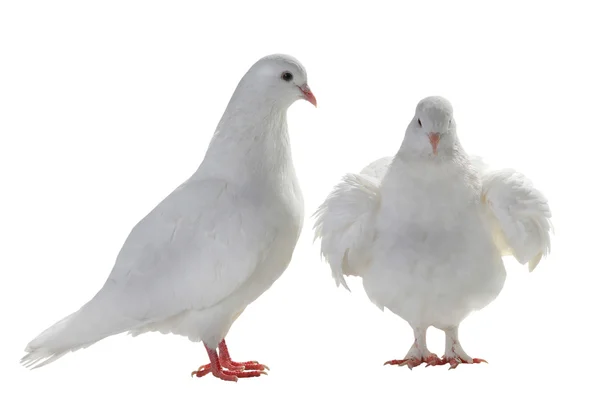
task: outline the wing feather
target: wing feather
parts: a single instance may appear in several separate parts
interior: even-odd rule
[[[371,258],[371,247],[374,239],[375,231],[374,227],[375,217],[380,205],[379,176],[383,176],[386,168],[382,163],[376,164],[379,160],[367,166],[360,174],[349,173],[344,176],[313,215],[315,219],[314,229],[315,233],[315,240],[321,238],[321,254],[329,264],[337,287],[341,284],[348,290],[350,290],[343,276],[360,276],[369,267]]]
[[[551,243],[550,234],[553,230],[551,219],[552,214],[546,197],[534,187],[532,183],[526,176],[512,169],[501,169],[499,170],[487,170],[482,175],[482,199],[488,206],[491,216],[495,238],[499,248],[503,255],[513,255],[522,265],[529,263],[529,270],[533,271],[543,257],[547,256],[551,249]]]
[[[147,322],[164,319],[189,309],[201,310],[213,306],[232,294],[251,276],[263,259],[264,253],[274,240],[277,233],[272,224],[257,216],[266,214],[259,209],[261,205],[254,204],[238,196],[231,184],[218,180],[187,182],[178,188],[134,227],[117,257],[116,263],[98,297],[119,303],[124,316],[139,321]]]

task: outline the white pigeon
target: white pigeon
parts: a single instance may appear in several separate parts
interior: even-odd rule
[[[462,363],[478,363],[485,360],[470,357],[462,348],[458,336],[459,325],[472,311],[482,309],[495,299],[503,288],[506,272],[501,256],[512,255],[522,264],[529,263],[530,272],[550,250],[551,213],[546,199],[525,176],[513,170],[492,170],[479,158],[467,155],[459,142],[451,103],[442,97],[428,97],[418,103],[414,117],[408,126],[401,146],[395,157],[382,158],[365,167],[359,174],[348,173],[316,211],[315,239],[321,238],[321,253],[330,266],[336,283],[348,288],[344,276],[362,277],[363,286],[370,300],[381,309],[387,308],[407,321],[413,329],[415,341],[403,360],[391,360],[385,364],[405,365],[411,368],[420,364],[435,365],[450,364],[451,369]],[[430,326],[443,330],[446,336],[445,354],[441,359],[427,349],[426,332]]]
[[[256,362],[232,362],[224,339],[236,318],[280,277],[289,264],[303,225],[304,203],[292,160],[287,124],[287,108],[299,99],[304,99],[316,106],[316,100],[308,85],[305,68],[292,56],[274,54],[258,60],[241,79],[216,129],[203,161],[195,173],[161,202],[135,226],[126,240],[104,285],[95,296],[78,310],[47,329],[28,344],[21,362],[28,366],[42,367],[70,352],[87,347],[109,336],[129,331],[133,336],[152,331],[181,335],[194,342],[203,341],[211,362],[191,374],[200,377],[210,373],[224,380],[234,381],[242,377],[260,376],[266,367]]]

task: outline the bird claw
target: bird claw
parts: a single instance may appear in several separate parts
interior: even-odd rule
[[[396,360],[391,360],[384,363],[384,365],[389,365],[406,366],[410,369],[411,369],[421,364],[424,361],[414,358],[410,358],[406,359]]]
[[[462,358],[457,356],[455,357],[448,357],[444,356],[441,361],[443,362],[440,365],[450,364],[449,370],[456,369],[458,365],[463,364],[471,364],[488,363],[486,360],[478,358],[474,358],[473,357],[472,362],[470,362]]]
[[[205,345],[211,363],[201,366],[198,370],[191,373],[191,377],[202,377],[206,375],[210,372],[216,377],[228,381],[236,381],[241,378],[257,377],[268,374],[264,370],[270,370],[267,366],[254,361],[242,362],[236,362],[232,360],[224,339],[219,344],[219,353],[214,349]]]
[[[209,364],[199,367],[198,370],[196,370],[191,372],[191,377],[201,377],[207,375],[211,370],[211,365]]]
[[[259,371],[270,370],[269,367],[256,361],[241,362],[229,361],[225,361],[221,363],[223,367],[229,370],[242,371],[246,370],[247,371]]]
[[[435,354],[432,354],[430,355],[424,359],[425,364],[426,362],[426,367],[441,365],[442,365],[443,361]]]
[[[255,361],[251,361],[244,364],[246,370],[259,370],[263,371],[265,370],[270,371],[270,369],[267,365],[263,364],[261,364]]]
[[[247,370],[239,369],[231,370],[212,368],[210,364],[201,366],[198,370],[192,372],[190,376],[200,378],[212,372],[213,375],[218,378],[227,381],[232,381],[236,382],[240,378],[245,378],[258,377],[262,375],[268,375],[266,371],[262,370]],[[255,363],[259,366],[263,366],[261,364]],[[242,368],[248,368],[243,366],[242,366]],[[239,368],[240,366],[236,367]]]
[[[441,365],[442,361],[436,354],[431,354],[428,356],[420,359],[416,358],[410,358],[399,360],[391,360],[384,363],[384,365],[389,365],[406,366],[411,369],[424,363],[426,364],[426,367],[429,366]]]

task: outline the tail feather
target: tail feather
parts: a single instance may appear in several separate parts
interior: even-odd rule
[[[22,357],[21,362],[25,367],[35,369],[54,362],[68,353],[77,349],[82,348],[66,339],[70,337],[69,331],[69,327],[74,321],[79,311],[62,319],[41,333],[26,346],[25,350],[28,354]]]
[[[56,361],[67,354],[90,346],[106,337],[121,333],[140,325],[134,321],[114,312],[119,310],[97,302],[97,297],[77,311],[59,321],[41,333],[26,346],[25,350],[26,354],[20,361],[23,366],[33,369],[41,367]]]

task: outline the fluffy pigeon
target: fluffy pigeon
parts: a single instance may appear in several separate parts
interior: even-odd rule
[[[225,340],[228,331],[240,314],[281,276],[289,264],[303,225],[304,203],[292,160],[287,124],[287,110],[297,99],[304,99],[316,106],[317,102],[307,83],[307,73],[301,63],[291,56],[276,54],[259,59],[240,80],[215,131],[204,158],[197,171],[163,200],[133,228],[120,251],[113,268],[101,290],[78,310],[49,327],[27,345],[21,362],[28,367],[39,367],[55,361],[66,354],[89,346],[109,336],[127,332],[134,336],[151,331],[181,335],[194,342],[203,342],[211,362],[192,372],[193,376],[201,377],[210,373],[223,380],[235,381],[239,378],[260,376],[267,367],[257,362],[232,362]]]
[[[410,324],[414,332],[415,342],[403,359],[390,361],[385,364],[404,365],[412,368],[423,363],[430,365],[449,364],[451,369],[462,363],[479,363],[485,360],[470,357],[463,349],[458,338],[458,326],[472,311],[484,308],[496,298],[502,289],[506,278],[502,256],[512,256],[532,271],[550,251],[551,214],[547,200],[524,175],[511,169],[491,169],[480,158],[466,154],[458,138],[451,102],[441,97],[427,97],[418,103],[415,114],[408,126],[401,147],[395,156],[376,160],[358,173],[347,173],[315,213],[315,239],[321,239],[321,254],[330,266],[336,283],[348,288],[344,276],[361,276],[365,291],[371,301],[381,309],[387,308]],[[442,359],[427,349],[426,333],[430,325],[444,331],[446,338],[445,352]]]

